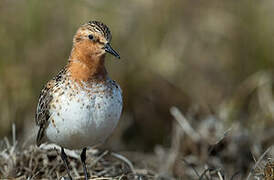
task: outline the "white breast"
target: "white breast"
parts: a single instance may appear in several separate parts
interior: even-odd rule
[[[50,118],[48,127],[46,131],[46,136],[49,141],[57,144],[65,148],[74,149],[78,149],[98,144],[104,141],[112,132],[118,123],[122,109],[122,97],[120,88],[109,79],[107,85],[103,84],[97,84],[92,86],[92,88],[88,88],[84,86],[84,89],[80,87],[68,89],[67,91],[60,91],[54,95],[50,110],[51,117]]]

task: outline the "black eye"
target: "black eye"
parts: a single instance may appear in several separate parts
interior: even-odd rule
[[[93,35],[89,34],[91,35],[88,35],[88,37],[91,41],[92,40],[94,39]]]

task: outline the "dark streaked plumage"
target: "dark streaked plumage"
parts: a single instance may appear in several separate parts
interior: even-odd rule
[[[40,94],[36,112],[35,119],[36,123],[39,127],[38,136],[37,134],[36,142],[37,146],[40,146],[41,143],[44,135],[44,131],[46,128],[48,124],[48,121],[50,117],[49,109],[50,107],[49,106],[53,97],[52,94],[53,87],[56,87],[64,77],[63,76],[65,75],[67,68],[65,67],[51,80],[45,85]]]

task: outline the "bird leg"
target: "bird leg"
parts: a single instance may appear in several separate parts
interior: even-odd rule
[[[65,148],[61,147],[61,157],[65,165],[66,170],[69,177],[67,178],[70,180],[72,180],[72,177],[71,177],[68,165],[67,155],[65,154],[64,149]]]
[[[85,180],[88,180],[88,174],[85,161],[86,161],[86,152],[87,148],[83,148],[81,155],[80,154],[81,160],[83,167],[85,178]]]

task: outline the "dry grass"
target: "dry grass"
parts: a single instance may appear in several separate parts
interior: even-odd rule
[[[273,179],[274,171],[274,162],[272,157],[274,150],[270,147],[258,157],[258,155],[261,144],[249,136],[241,126],[234,125],[226,130],[224,123],[212,116],[205,119],[199,123],[199,126],[193,127],[188,120],[177,107],[172,107],[170,111],[175,120],[173,124],[172,139],[170,148],[165,148],[161,146],[156,147],[154,153],[150,154],[131,152],[123,152],[120,154],[112,152],[93,149],[87,150],[87,167],[90,174],[90,179],[104,180],[147,179],[194,179],[205,180],[244,179],[248,180],[253,179],[264,179],[268,180]],[[62,179],[66,174],[62,161],[59,155],[60,151],[58,146],[51,144],[43,145],[39,148],[33,145],[25,147],[19,146],[16,140],[15,127],[13,125],[13,134],[11,142],[6,138],[1,141],[0,158],[0,178],[14,179],[18,180],[33,179]],[[65,150],[69,158],[71,172],[74,179],[84,179],[83,172],[79,157],[80,152],[75,151]]]
[[[7,139],[4,140],[5,147],[0,154],[0,172],[1,178],[30,179],[59,179],[67,174],[64,168],[63,163],[59,155],[60,151],[58,147],[54,145],[43,145],[40,149],[35,146],[30,146],[24,149],[21,149],[14,144],[11,145]],[[88,159],[87,160],[87,167],[91,176],[90,175],[90,179],[134,179],[140,177],[147,177],[147,180],[155,176],[149,173],[142,174],[140,170],[137,174],[131,162],[121,155],[120,155],[106,151],[100,152],[98,150],[90,149],[87,152]],[[79,157],[80,153],[76,151],[72,151],[66,150],[69,159],[72,176],[76,179],[84,179],[82,167]]]

